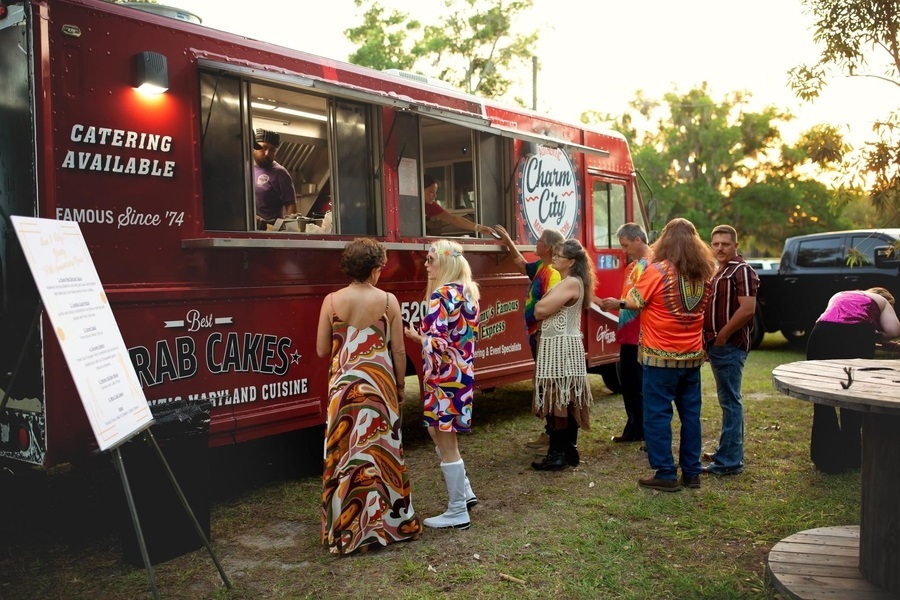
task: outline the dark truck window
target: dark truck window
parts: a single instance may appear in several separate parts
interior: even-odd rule
[[[844,254],[841,237],[836,237],[832,238],[828,238],[804,241],[799,244],[797,256],[797,263],[798,267],[820,268],[823,267],[839,267],[843,266],[844,260]]]
[[[863,261],[855,266],[866,266],[871,267],[875,265],[875,247],[893,245],[893,240],[886,239],[874,234],[866,235],[855,235],[851,237],[851,247],[860,253]]]
[[[204,229],[214,231],[248,231],[248,212],[247,187],[244,180],[245,170],[242,166],[249,160],[249,153],[244,150],[241,122],[241,85],[239,79],[200,72],[200,123],[202,170]]]

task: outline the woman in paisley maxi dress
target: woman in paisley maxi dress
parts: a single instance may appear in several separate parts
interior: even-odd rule
[[[471,432],[472,403],[474,392],[474,352],[479,310],[478,305],[479,291],[459,243],[441,239],[431,245],[426,260],[428,300],[427,309],[419,331],[407,326],[404,334],[422,345],[424,401],[423,421],[436,445],[450,501],[446,512],[438,516],[424,519],[423,523],[426,527],[467,529],[470,525],[468,509],[478,502],[472,491],[458,447],[457,434]]]
[[[351,280],[350,285],[325,297],[320,313],[317,335],[317,352],[320,357],[331,357],[324,462],[322,508],[322,541],[333,554],[344,554],[418,537],[421,527],[412,505],[410,487],[403,454],[399,405],[402,401],[406,361],[399,304],[395,296],[375,287],[386,260],[385,248],[369,238],[359,238],[347,245],[341,259],[341,269]]]

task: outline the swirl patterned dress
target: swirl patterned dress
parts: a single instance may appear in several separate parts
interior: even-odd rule
[[[389,346],[389,329],[386,315],[369,327],[358,329],[342,321],[333,313],[333,335],[325,445],[322,508],[322,543],[327,544],[332,554],[346,554],[372,546],[381,546],[418,537],[421,526],[414,512],[401,440],[401,423],[395,378]]]
[[[470,433],[472,424],[472,402],[474,394],[474,353],[479,310],[478,303],[465,296],[462,284],[448,283],[435,290],[430,297],[428,308],[422,324],[424,371],[423,375],[424,397],[423,421],[426,427],[435,427],[446,432]]]

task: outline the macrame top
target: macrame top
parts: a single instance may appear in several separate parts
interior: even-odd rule
[[[535,376],[535,389],[534,408],[537,413],[555,412],[572,404],[577,407],[591,404],[591,396],[587,378],[585,355],[581,325],[581,313],[584,295],[583,283],[580,278],[576,277],[580,290],[577,300],[570,306],[564,306],[542,322]]]

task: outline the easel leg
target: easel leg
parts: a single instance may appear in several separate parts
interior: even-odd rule
[[[227,589],[231,589],[232,585],[220,563],[190,506],[170,467],[149,428],[143,432],[145,441],[153,448],[158,455],[173,486],[185,510],[190,517],[197,533],[202,540],[219,573],[221,578]],[[142,552],[146,552],[143,546],[143,541],[141,537],[142,548]]]
[[[128,481],[121,453],[120,446],[113,449],[113,462],[120,476],[131,515],[142,557],[151,587],[154,600],[159,600],[159,595],[152,566],[149,557],[144,537],[141,528],[134,501]]]

